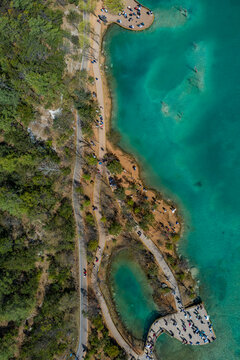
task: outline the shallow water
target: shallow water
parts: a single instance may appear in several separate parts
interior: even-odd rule
[[[240,359],[240,301],[239,297],[240,289],[240,189],[239,185],[240,173],[240,100],[240,0],[197,0],[193,1],[149,0],[143,3],[154,10],[156,17],[154,24],[148,31],[137,33],[126,31],[115,26],[107,34],[105,47],[108,54],[109,76],[114,75],[111,84],[114,99],[113,107],[114,111],[113,124],[120,132],[122,136],[121,144],[125,149],[134,153],[144,168],[145,176],[148,183],[164,190],[166,194],[177,200],[184,215],[188,231],[181,243],[181,251],[199,271],[200,294],[212,319],[217,339],[214,344],[194,349],[178,344],[171,339],[160,340],[157,347],[160,354],[164,347],[169,347],[164,359],[175,359],[176,349],[178,353],[178,359],[211,360]],[[187,21],[173,5],[181,5],[189,9],[190,16]],[[195,65],[198,72],[193,71]]]
[[[127,251],[121,251],[114,259],[111,270],[111,280],[113,292],[113,296],[116,306],[117,311],[121,314],[122,319],[125,325],[137,339],[141,339],[145,336],[148,329],[151,324],[157,316],[157,308],[152,297],[152,290],[143,271],[136,261],[131,257],[129,255]]]

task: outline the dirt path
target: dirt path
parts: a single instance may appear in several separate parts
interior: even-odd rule
[[[98,271],[101,264],[102,256],[108,237],[105,233],[104,227],[101,221],[100,205],[100,183],[102,175],[105,175],[106,171],[105,166],[98,164],[98,173],[95,178],[93,201],[97,209],[95,213],[96,220],[99,236],[99,248],[96,254],[98,260],[95,264],[92,274],[92,283],[101,308],[104,319],[111,335],[126,352],[129,358],[141,360],[154,359],[153,348],[157,337],[164,331],[175,337],[179,340],[191,344],[191,339],[193,339],[192,343],[197,345],[212,341],[211,334],[213,334],[208,318],[206,311],[202,305],[200,307],[193,307],[187,312],[183,307],[181,297],[177,282],[172,272],[161,253],[152,240],[145,236],[139,226],[136,226],[136,232],[144,245],[154,256],[158,265],[163,271],[167,279],[171,285],[176,305],[177,313],[173,315],[168,315],[155,321],[149,331],[148,337],[143,353],[139,356],[123,338],[113,322],[104,298],[98,285]],[[98,128],[99,150],[98,157],[101,161],[106,151],[106,128],[104,114],[104,99],[102,79],[99,63],[99,56],[101,40],[101,24],[96,22],[94,28],[95,35],[92,46],[93,48],[92,58],[96,60],[93,64],[93,71],[95,79],[97,97],[103,120],[103,126]],[[186,336],[184,329],[180,330],[184,321],[188,324],[188,333]],[[191,320],[195,316],[194,322]],[[199,331],[194,329],[202,329]],[[203,336],[200,334],[207,334]]]
[[[103,251],[109,236],[106,236],[104,227],[101,221],[100,204],[100,185],[102,176],[105,172],[104,168],[99,163],[98,167],[99,173],[96,175],[94,183],[94,192],[93,196],[94,204],[97,208],[95,212],[95,217],[97,225],[99,237],[99,246],[96,255],[99,260],[95,264],[92,274],[92,282],[95,293],[100,305],[103,316],[111,335],[126,352],[131,360],[131,358],[137,359],[138,356],[126,342],[117,329],[111,318],[107,305],[98,285],[98,271],[101,263]],[[98,103],[103,117],[103,128],[99,127],[98,134],[98,139],[99,143],[98,150],[98,158],[102,159],[106,151],[106,129],[104,115],[104,99],[102,79],[99,63],[99,55],[100,49],[99,42],[101,31],[101,26],[97,21],[94,28],[95,35],[93,43],[93,57],[97,60],[93,65],[93,69],[95,80]]]
[[[75,220],[77,229],[78,247],[79,276],[79,301],[80,299],[79,308],[79,334],[78,347],[76,355],[76,360],[84,358],[88,340],[88,320],[84,313],[87,313],[88,307],[87,297],[83,295],[87,290],[87,278],[84,274],[84,269],[87,269],[86,249],[86,245],[84,239],[84,232],[83,221],[82,216],[80,210],[80,199],[79,194],[76,189],[81,185],[82,165],[82,146],[83,138],[81,126],[81,120],[78,113],[76,113],[76,141],[75,162],[73,178],[72,189],[72,200]],[[81,70],[87,70],[89,62],[88,57],[82,54]],[[89,15],[84,12],[83,15],[84,20],[88,20]]]

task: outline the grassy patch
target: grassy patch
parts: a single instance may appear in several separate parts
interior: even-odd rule
[[[123,1],[119,0],[106,0],[104,1],[104,5],[108,10],[108,11],[114,14],[116,14],[122,11],[123,7],[124,7],[123,5]]]

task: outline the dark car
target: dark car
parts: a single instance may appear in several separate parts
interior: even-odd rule
[[[107,23],[107,19],[105,15],[98,15],[99,19],[101,20],[105,23]]]
[[[140,237],[142,233],[141,232],[141,231],[138,231],[137,233]]]

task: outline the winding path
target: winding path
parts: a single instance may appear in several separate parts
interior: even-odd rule
[[[138,355],[134,352],[130,345],[125,341],[121,335],[113,322],[109,311],[107,305],[98,285],[98,271],[100,267],[103,253],[108,236],[106,236],[104,227],[101,221],[101,215],[100,210],[101,206],[100,201],[100,185],[102,176],[105,171],[105,169],[102,165],[98,165],[98,170],[101,172],[95,176],[93,197],[94,205],[98,208],[95,212],[95,217],[97,225],[99,237],[99,247],[96,254],[99,260],[98,262],[95,262],[95,266],[92,273],[92,283],[95,293],[100,305],[103,317],[111,335],[126,352],[130,358],[137,359]],[[96,90],[98,102],[103,117],[104,119],[104,103],[102,79],[99,64],[99,53],[100,51],[99,42],[101,31],[101,25],[96,21],[95,30],[95,36],[93,44],[93,57],[98,61],[93,64],[93,69],[95,80],[97,77],[96,84]],[[105,118],[104,120],[103,127],[99,129],[99,139],[98,158],[102,159],[106,151],[106,135]]]
[[[108,236],[106,236],[104,227],[101,221],[101,215],[100,210],[101,206],[99,197],[100,195],[100,184],[102,175],[106,172],[105,166],[99,164],[98,169],[99,173],[95,177],[93,198],[94,204],[97,208],[95,214],[99,237],[99,246],[96,255],[99,260],[95,264],[92,274],[92,284],[101,308],[103,317],[111,335],[126,352],[129,359],[144,360],[149,360],[154,358],[153,349],[156,339],[163,331],[183,342],[193,345],[198,345],[208,343],[216,339],[204,306],[202,304],[185,310],[182,304],[181,297],[177,282],[172,272],[161,253],[154,243],[147,237],[146,237],[138,225],[135,230],[144,245],[154,256],[159,267],[161,267],[167,279],[171,285],[177,311],[173,314],[157,319],[150,328],[144,350],[142,354],[137,354],[125,340],[119,332],[112,319],[107,305],[98,285],[98,272],[101,264],[102,256]],[[99,64],[99,59],[101,28],[100,24],[96,21],[95,28],[95,38],[93,42],[93,57],[96,61],[93,65],[93,69],[95,80],[97,97],[102,116],[104,120],[103,127],[98,129],[99,137],[99,146],[98,159],[102,159],[106,150],[106,132],[104,114],[104,104],[102,80]]]
[[[82,146],[83,138],[81,126],[81,121],[78,112],[76,112],[76,141],[75,162],[73,178],[72,189],[72,198],[73,208],[77,230],[78,246],[79,279],[79,296],[80,300],[79,307],[79,333],[78,346],[76,356],[76,360],[84,358],[88,340],[88,320],[84,313],[86,314],[88,309],[88,302],[86,294],[87,292],[87,278],[84,274],[84,269],[87,269],[86,249],[86,245],[84,239],[84,229],[82,216],[80,210],[80,202],[79,193],[75,190],[80,186],[81,182],[82,166]],[[81,70],[88,70],[88,60],[87,56],[83,53],[81,64]],[[83,18],[88,20],[89,14],[83,12]]]
[[[215,335],[208,316],[203,304],[196,305],[186,309],[183,306],[180,293],[177,282],[172,272],[161,253],[154,243],[146,236],[144,234],[139,226],[136,226],[136,232],[144,245],[154,256],[157,264],[163,271],[168,281],[172,287],[172,292],[175,301],[177,312],[158,319],[154,322],[149,330],[144,350],[144,353],[141,357],[141,359],[153,359],[153,348],[158,336],[165,332],[182,342],[183,344],[196,345],[202,345],[207,344],[215,340]]]

